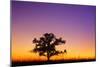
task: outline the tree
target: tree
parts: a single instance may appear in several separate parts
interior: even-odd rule
[[[60,51],[56,50],[55,46],[65,44],[65,40],[62,40],[61,36],[60,38],[56,38],[56,36],[52,33],[45,33],[45,35],[44,33],[42,37],[39,38],[41,39],[37,40],[38,39],[34,38],[33,43],[35,43],[35,48],[31,51],[34,52],[38,52],[40,56],[46,56],[49,62],[51,56],[57,55],[62,53],[66,53],[66,50],[62,51]]]

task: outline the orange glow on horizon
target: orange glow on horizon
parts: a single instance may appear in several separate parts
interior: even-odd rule
[[[47,60],[47,57],[46,56],[39,56],[38,53],[32,53],[30,51],[32,48],[35,48],[31,46],[30,47],[27,46],[27,47],[25,47],[23,46],[23,49],[21,45],[19,48],[15,48],[13,47],[13,49],[12,49],[13,51],[12,51],[12,59],[13,59],[13,61],[32,61],[33,60],[33,61],[39,61],[39,60],[41,61],[41,60]],[[84,59],[91,59],[91,58],[94,59],[95,58],[95,54],[94,54],[96,52],[92,51],[94,49],[90,48],[90,49],[83,50],[83,51],[81,50],[79,51],[79,49],[76,47],[76,48],[74,47],[75,49],[72,48],[71,50],[70,48],[66,48],[67,49],[67,54],[59,54],[59,55],[55,55],[55,56],[53,56],[50,58],[51,60],[60,60],[60,59],[65,59],[66,60],[66,59],[81,59],[84,58]],[[66,46],[63,45],[63,46],[61,46],[61,49],[60,49],[60,46],[59,47],[57,47],[57,50],[61,50],[62,49],[63,50],[63,47],[65,49]],[[77,49],[77,50],[76,50]]]

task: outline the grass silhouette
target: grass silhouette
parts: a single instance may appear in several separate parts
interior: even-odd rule
[[[81,62],[85,62],[96,61],[96,59],[95,58],[92,58],[88,59],[73,59],[61,60],[56,60],[44,61],[12,61],[12,66],[11,64],[12,67],[19,66],[23,66],[34,65],[38,65],[42,64],[40,65],[47,64],[51,64],[64,63],[68,63]]]

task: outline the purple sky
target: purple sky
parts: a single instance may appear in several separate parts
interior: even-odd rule
[[[28,2],[30,3],[24,2],[13,2],[12,11],[13,9],[12,16],[12,20],[15,21],[14,24],[20,24],[21,28],[22,26],[22,25],[26,27],[27,30],[27,27],[33,27],[28,30],[33,30],[31,29],[36,28],[36,30],[38,26],[41,29],[41,26],[43,26],[43,31],[42,29],[41,32],[44,31],[44,32],[48,31],[49,28],[49,33],[51,30],[51,33],[54,28],[62,29],[64,29],[60,31],[63,32],[68,33],[68,29],[69,30],[71,31],[71,29],[74,33],[80,31],[85,33],[94,32],[95,22],[95,6],[89,6],[73,5],[66,5],[60,4],[62,5],[56,4],[48,4],[44,3]],[[46,28],[47,26],[48,28],[48,29]],[[84,32],[87,31],[89,32]]]

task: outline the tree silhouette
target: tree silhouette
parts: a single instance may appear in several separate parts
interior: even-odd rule
[[[62,51],[60,51],[56,50],[55,46],[64,44],[65,42],[65,40],[62,40],[61,36],[60,38],[56,38],[56,36],[52,33],[45,33],[45,35],[44,33],[42,37],[39,38],[41,39],[37,40],[38,39],[34,38],[33,43],[35,43],[35,48],[31,51],[34,52],[38,52],[40,56],[46,56],[48,60],[49,61],[50,61],[50,57],[56,55],[63,53],[66,53],[66,50]]]

